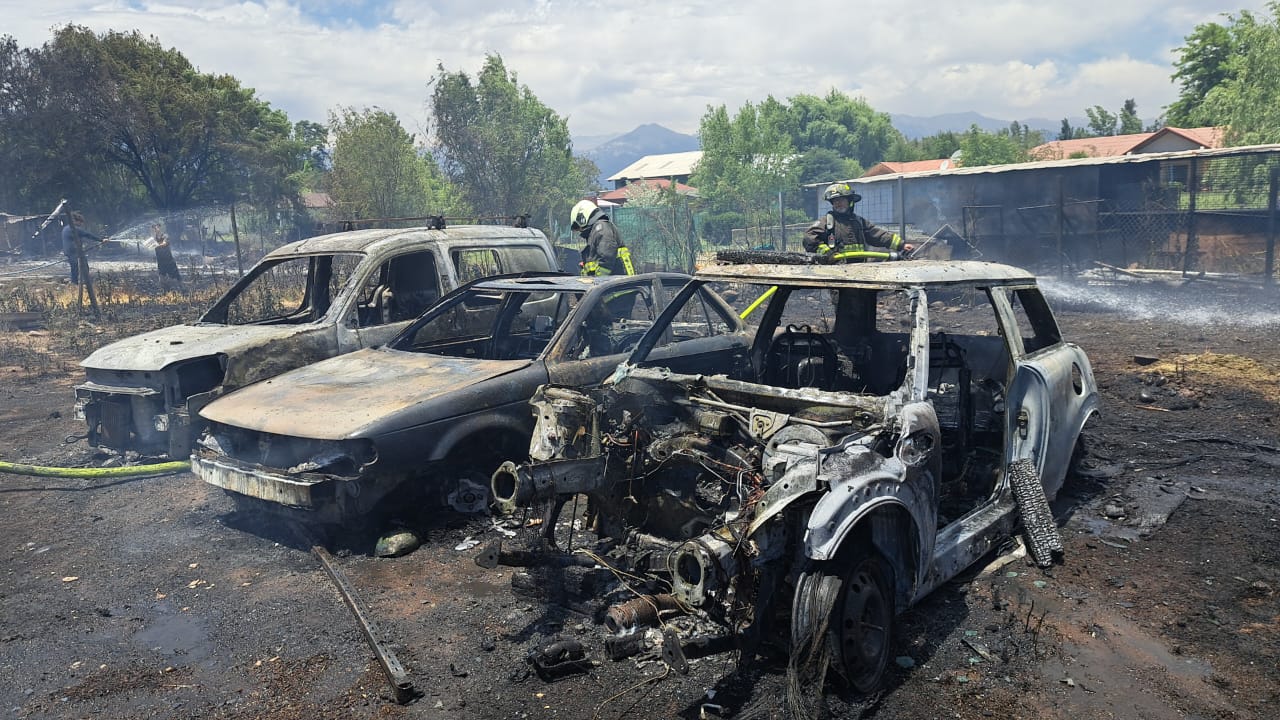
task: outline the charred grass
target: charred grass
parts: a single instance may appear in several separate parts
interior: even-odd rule
[[[0,290],[0,315],[39,313],[38,329],[22,329],[0,323],[0,367],[16,368],[37,378],[71,371],[80,359],[97,349],[116,340],[170,325],[195,321],[236,279],[234,274],[208,268],[193,270],[189,268],[181,285],[162,283],[151,270],[130,270],[93,272],[93,285],[100,313],[95,315],[85,294],[76,286],[59,279],[29,278],[9,283]]]

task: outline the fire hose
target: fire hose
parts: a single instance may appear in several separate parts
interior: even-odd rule
[[[191,467],[189,461],[177,461],[148,465],[95,468],[67,468],[31,465],[0,461],[0,473],[35,476],[71,478],[109,478],[167,474],[185,471]]]

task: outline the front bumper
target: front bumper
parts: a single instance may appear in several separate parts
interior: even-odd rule
[[[75,417],[85,422],[89,444],[119,451],[133,450],[143,453],[166,454],[173,459],[184,459],[191,453],[195,435],[191,419],[217,395],[216,391],[192,395],[180,406],[167,408],[163,392],[155,388],[106,385],[89,381],[75,387]]]
[[[207,455],[198,451],[191,456],[192,471],[208,483],[236,493],[292,508],[314,511],[334,501],[337,479],[322,474],[291,476],[257,466],[249,465],[224,456]]]

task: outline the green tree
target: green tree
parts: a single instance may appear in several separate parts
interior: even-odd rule
[[[440,64],[431,99],[435,145],[445,173],[459,186],[469,204],[480,214],[506,216],[545,209],[555,217],[567,215],[568,206],[589,192],[594,176],[583,173],[590,166],[574,158],[566,120],[539,101],[528,86],[518,84],[516,72],[507,70],[500,55],[489,55],[474,81],[464,72],[449,72]]]
[[[1257,19],[1245,13],[1231,26],[1232,34],[1236,39],[1236,53],[1227,62],[1226,77],[1206,93],[1199,119],[1228,126],[1227,141],[1233,144],[1263,144],[1280,142],[1280,1],[1267,3],[1270,16]]]
[[[985,165],[1006,164],[1024,162],[1027,158],[1026,150],[1022,146],[1022,133],[1019,138],[1014,138],[1007,128],[995,133],[988,133],[973,123],[968,131],[962,136],[960,146],[960,164],[964,167],[972,167]]]
[[[828,148],[814,147],[798,154],[794,159],[794,169],[797,182],[808,183],[856,178],[864,172],[864,168],[854,159],[841,156],[837,151]]]
[[[691,181],[716,214],[738,213],[756,235],[752,242],[763,245],[779,239],[765,237],[766,228],[776,227],[778,193],[793,190],[797,184],[796,153],[785,124],[785,107],[770,96],[758,106],[748,102],[731,117],[725,106],[709,107],[701,120],[699,132],[703,154]],[[717,242],[726,243],[730,238],[722,236],[713,238]]]
[[[1186,45],[1177,49],[1178,58],[1174,63],[1175,71],[1171,78],[1179,84],[1179,98],[1166,108],[1167,123],[1176,127],[1192,127],[1223,124],[1224,119],[1213,117],[1207,113],[1204,103],[1210,91],[1223,84],[1237,73],[1232,61],[1236,55],[1243,28],[1254,24],[1253,16],[1246,11],[1238,19],[1228,15],[1229,27],[1214,22],[1197,25],[1191,34],[1185,37]]]
[[[53,38],[40,48],[18,51],[12,40],[0,44],[0,64],[13,93],[0,100],[0,136],[15,138],[25,149],[7,160],[25,176],[14,183],[28,202],[42,205],[61,195],[74,198],[74,205],[86,209],[93,201],[116,212],[145,205],[167,213],[200,203],[224,201],[248,195],[270,206],[293,191],[286,178],[294,169],[289,120],[230,76],[199,73],[182,54],[134,31],[97,34],[84,27],[69,25],[56,29]]]
[[[780,111],[783,115],[783,128],[790,138],[794,148],[801,153],[814,148],[824,148],[834,151],[841,157],[855,160],[863,167],[869,167],[885,159],[889,150],[902,136],[892,125],[890,117],[887,113],[877,112],[864,99],[851,97],[833,88],[825,97],[803,94],[792,96],[786,106],[770,98],[759,108],[763,112]]]
[[[201,74],[175,49],[164,49],[156,38],[143,38],[138,32],[122,33],[111,31],[99,37],[84,27],[68,26],[56,32],[52,51],[86,59],[90,65],[85,82],[69,90],[83,99],[79,106],[106,143],[106,158],[132,172],[156,208],[163,211],[179,210],[197,202],[230,200],[245,189],[237,183],[262,171],[280,172],[280,166],[267,168],[257,163],[273,155],[271,144],[287,141],[290,127],[285,116],[254,97],[254,90],[243,87],[233,76]]]
[[[1100,105],[1096,105],[1085,110],[1089,120],[1089,134],[1094,137],[1115,135],[1118,119],[1116,115],[1108,111]]]
[[[1119,128],[1119,134],[1134,134],[1143,132],[1143,126],[1140,118],[1138,117],[1136,107],[1136,101],[1131,98],[1125,100],[1118,118]]]
[[[442,175],[431,156],[417,151],[413,136],[406,132],[394,114],[377,108],[357,111],[351,108],[342,108],[330,115],[330,131],[334,138],[330,182],[331,194],[341,213],[353,217],[414,217],[429,214],[457,214],[462,208],[460,195]]]

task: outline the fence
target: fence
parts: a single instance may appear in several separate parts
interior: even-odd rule
[[[676,203],[666,207],[640,207],[624,206],[613,209],[612,217],[624,241],[630,249],[637,271],[667,270],[688,272],[693,269],[700,249],[699,230],[694,214],[686,203]]]
[[[945,173],[857,183],[864,200],[855,209],[871,221],[898,230],[900,225],[927,237],[947,228],[954,233],[951,248],[955,257],[976,257],[1007,262],[1042,271],[1074,272],[1102,263],[1120,267],[1136,266],[1187,272],[1211,271],[1272,276],[1274,272],[1277,180],[1280,175],[1280,146],[1263,148],[1159,154],[1152,157],[1128,156],[1110,161],[1065,161],[970,172]]]

